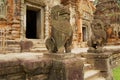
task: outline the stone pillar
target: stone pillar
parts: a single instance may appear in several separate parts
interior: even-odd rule
[[[13,15],[12,28],[12,39],[14,40],[18,39],[19,41],[20,37],[20,3],[21,5],[20,0],[13,0],[13,5],[14,3],[13,10]]]
[[[100,54],[94,53],[88,53],[90,54],[86,54],[88,55],[86,56],[88,60],[89,63],[93,63],[95,68],[96,69],[101,71],[102,76],[106,78],[106,80],[113,80],[112,73],[112,61],[111,63],[112,59],[111,61],[112,57],[112,53],[98,53]]]
[[[20,37],[20,21],[19,21],[15,19],[13,20],[12,29],[12,40],[17,40],[18,39],[19,41]]]
[[[70,53],[66,54],[45,54],[45,56],[51,58],[53,61],[53,66],[50,71],[50,73],[48,77],[48,80],[84,80],[83,77],[84,76],[83,73],[83,64],[80,59],[81,58],[76,58],[74,54],[68,54]]]
[[[50,15],[49,11],[49,7],[48,4],[45,8],[45,37],[47,37],[50,33],[50,24],[49,21],[50,23],[49,19],[49,15]]]
[[[75,10],[75,6],[70,3],[69,2],[70,10],[70,23],[72,27],[73,31],[73,42],[72,40],[73,47],[78,47],[77,42],[77,37],[76,26],[77,26],[75,21],[76,21],[75,17],[76,19],[75,14],[76,14]]]
[[[77,39],[78,43],[82,41],[82,19],[80,17],[77,21],[77,36],[78,34]]]
[[[21,4],[20,7],[21,5],[20,11],[21,9],[21,14],[20,18],[21,16],[20,20],[21,18],[20,27],[20,36],[21,40],[24,40],[25,38],[25,33],[26,29],[25,31],[26,21],[26,6],[24,0],[21,0]]]

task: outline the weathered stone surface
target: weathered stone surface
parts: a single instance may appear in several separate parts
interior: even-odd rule
[[[41,74],[45,74],[49,73],[49,69],[50,69],[52,65],[52,61],[50,59],[44,58],[42,58],[40,59],[26,60],[23,61],[22,64],[21,64],[25,71],[27,73],[31,75]]]
[[[75,56],[75,54],[53,54],[52,53],[53,57],[44,56],[43,57],[39,54],[35,53],[37,54],[5,54],[7,55],[1,54],[0,59],[0,80],[83,80],[83,63],[82,63],[80,58]],[[58,59],[56,58],[61,57]],[[58,57],[55,57],[56,56]]]
[[[6,42],[5,53],[15,53],[18,52],[16,53],[21,52],[20,41],[18,40],[7,40]]]
[[[117,53],[113,53],[112,58],[112,68],[114,68],[120,65],[120,53],[116,52]]]
[[[48,75],[34,75],[36,76],[31,76],[30,80],[48,80]]]
[[[48,79],[49,80],[83,80],[83,64],[80,60],[79,58],[63,58],[65,59],[61,58],[61,60],[59,59],[60,60],[54,59],[53,62],[53,66],[50,71],[50,73]]]
[[[27,55],[23,54],[5,54],[7,55],[1,54],[0,59],[0,80],[26,80],[26,76],[27,74],[31,76],[41,75],[45,73],[45,72],[48,73],[49,71],[50,70],[46,68],[48,68],[47,64],[48,66],[50,63],[48,59],[38,59],[39,53],[38,55],[36,54],[25,54]],[[34,70],[33,72],[35,72],[32,74],[31,75],[32,71],[28,73],[25,71],[27,70],[30,69]],[[27,69],[26,70],[23,66],[23,62],[25,64]],[[36,69],[35,65],[36,66],[37,64],[38,71],[37,71],[33,69]],[[32,61],[31,63],[29,62]],[[27,62],[28,60],[28,64]]]
[[[21,66],[15,66],[13,67],[4,67],[0,68],[0,75],[2,75],[13,74],[23,72],[23,70]]]
[[[21,43],[21,50],[22,52],[29,51],[30,51],[30,50],[33,46],[33,42],[31,41],[21,41],[20,45]]]
[[[87,58],[89,62],[90,60],[90,62],[94,64],[95,69],[100,70],[102,75],[105,75],[103,76],[107,79],[105,80],[112,80],[112,67],[111,69],[112,63],[112,53],[100,53],[98,54],[94,53],[90,53],[85,55]],[[92,61],[93,62],[91,62],[91,61]]]
[[[14,74],[4,75],[0,76],[0,80],[26,80],[26,76],[25,73],[18,73]]]
[[[118,16],[120,16],[119,12],[120,14],[120,9],[118,5],[119,5],[119,4],[118,0],[100,0],[96,1],[99,3],[96,5],[96,10],[94,14],[94,17],[97,18],[101,19],[102,21],[105,25],[105,27],[104,25],[107,35],[107,42],[111,44],[112,42],[115,43],[118,41],[119,26],[120,17]]]
[[[61,53],[57,54],[57,53],[52,54],[48,53],[46,53],[45,52],[44,57],[52,59],[57,59],[58,60],[71,58],[75,58],[75,54],[69,53],[65,54]]]
[[[64,49],[66,53],[71,51],[72,38],[73,34],[72,26],[70,24],[70,13],[69,8],[65,7],[61,5],[58,5],[54,6],[51,10],[51,32],[50,36],[46,39],[46,43],[45,43],[47,48],[50,53],[57,53],[57,52],[59,53],[64,52]]]
[[[26,76],[25,73],[19,73],[17,74],[12,74],[7,76],[7,80],[26,80]]]
[[[103,47],[106,41],[106,33],[104,29],[104,25],[102,21],[99,19],[95,19],[92,24],[91,29],[92,29],[92,33],[91,40],[88,41],[88,44],[90,48],[89,48],[88,52],[99,53],[103,52],[102,46]]]
[[[4,67],[8,67],[12,66],[10,67],[17,66],[19,65],[19,61],[18,63],[17,59],[11,57],[11,58],[7,56],[4,56],[0,57],[0,68]],[[7,57],[7,58],[6,59],[6,57]]]

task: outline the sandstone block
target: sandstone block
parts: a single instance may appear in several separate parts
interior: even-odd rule
[[[30,80],[47,80],[48,76],[49,75],[42,74],[40,75],[31,76]]]
[[[48,79],[49,80],[83,80],[83,64],[80,60],[79,58],[73,58],[75,57],[72,58],[67,58],[69,57],[63,59],[62,57],[60,61],[60,58],[59,60],[57,59],[53,59],[53,65],[51,71],[50,69],[50,73]]]
[[[25,73],[19,73],[17,74],[12,74],[7,76],[7,80],[26,80],[26,76]]]
[[[44,58],[40,58],[42,59],[38,59],[34,60],[36,59],[28,60],[24,60],[21,65],[22,65],[26,73],[30,74],[31,75],[41,74],[45,74],[49,73],[49,69],[50,69],[52,65],[52,61],[50,59]]]

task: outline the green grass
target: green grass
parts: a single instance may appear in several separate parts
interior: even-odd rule
[[[114,80],[120,80],[120,66],[114,69],[113,69],[112,73],[113,71],[113,76]]]

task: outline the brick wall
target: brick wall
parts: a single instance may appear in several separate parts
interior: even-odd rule
[[[0,25],[0,29],[1,27],[7,29],[8,29],[9,33],[10,34],[6,34],[10,37],[7,39],[12,40],[14,40],[20,38],[20,0],[7,0],[7,3],[5,5],[7,8],[5,18],[5,20],[1,19],[0,22],[1,22]],[[5,22],[4,27],[2,23]]]

